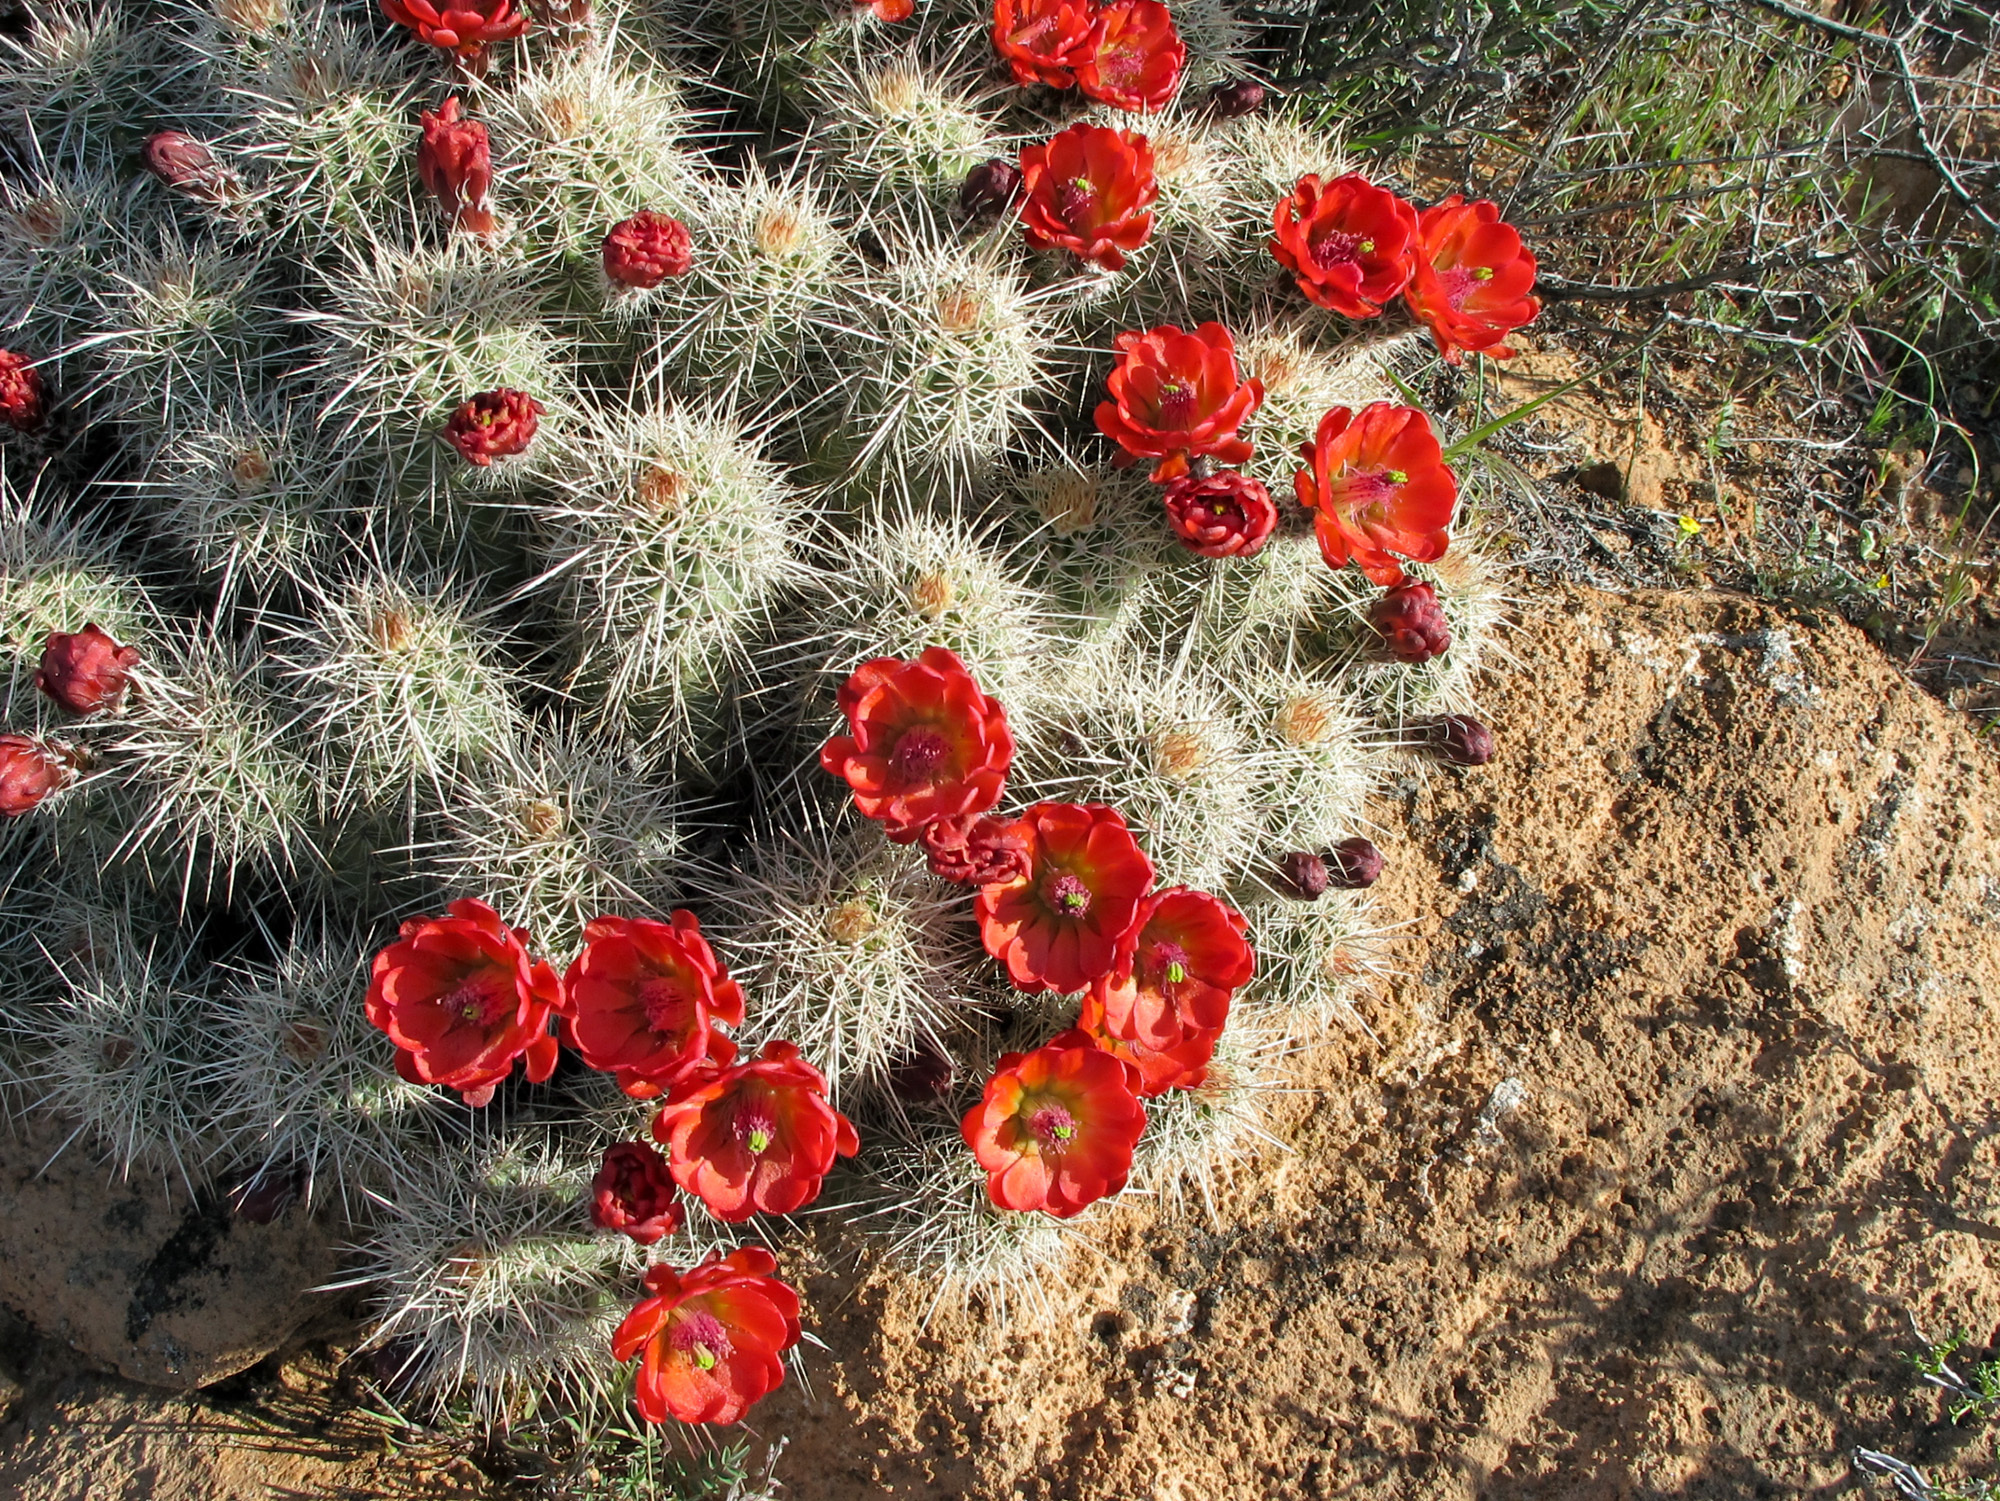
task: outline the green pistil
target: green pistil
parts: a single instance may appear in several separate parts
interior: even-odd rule
[[[1483,281],[1491,280],[1495,274],[1492,268],[1484,267],[1478,267],[1471,272],[1474,280]]]
[[[709,1347],[703,1344],[695,1344],[691,1352],[697,1365],[705,1371],[713,1369],[717,1362],[717,1356]]]
[[[1060,1142],[1067,1142],[1075,1136],[1076,1128],[1070,1124],[1061,1124],[1052,1128],[1051,1134]]]
[[[1392,484],[1400,485],[1407,483],[1409,477],[1406,471],[1398,470],[1391,470],[1386,472],[1386,476]]]
[[[1067,892],[1062,895],[1060,899],[1066,910],[1077,911],[1085,908],[1088,904],[1088,896],[1080,892]]]
[[[1177,960],[1168,964],[1166,971],[1166,978],[1170,984],[1182,984],[1187,978],[1188,973],[1185,965]]]
[[[753,1129],[748,1135],[748,1145],[753,1154],[761,1154],[769,1147],[771,1140],[770,1134],[761,1129]]]
[[[1375,242],[1371,240],[1362,240],[1357,247],[1358,254],[1367,254],[1372,253],[1375,249]]]

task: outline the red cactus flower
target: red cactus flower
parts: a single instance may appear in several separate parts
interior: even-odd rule
[[[734,1058],[734,1045],[714,1029],[716,1023],[739,1026],[745,1015],[745,997],[706,941],[693,914],[676,909],[670,923],[613,916],[595,918],[585,928],[585,945],[563,979],[569,1012],[563,1024],[564,1038],[591,1068],[615,1074],[621,1090],[635,1098],[653,1098],[713,1064],[726,1066]]]
[[[1065,249],[1112,272],[1123,268],[1126,255],[1146,243],[1154,223],[1151,208],[1158,195],[1152,150],[1144,135],[1080,123],[1059,133],[1045,144],[1023,148],[1020,159],[1023,195],[1020,212],[1028,244],[1039,250]]]
[[[1084,56],[1075,66],[1076,80],[1084,95],[1127,112],[1154,112],[1166,106],[1178,88],[1187,53],[1167,6],[1158,0],[1115,0],[1097,12]]]
[[[233,181],[232,175],[206,143],[179,131],[167,130],[149,135],[142,147],[142,159],[146,167],[164,183],[194,199],[210,202],[222,202],[228,197]]]
[[[1414,253],[1413,275],[1404,294],[1411,309],[1428,325],[1447,362],[1461,363],[1463,351],[1483,352],[1495,358],[1509,358],[1515,352],[1500,343],[1512,329],[1535,321],[1541,304],[1532,294],[1537,272],[1536,258],[1525,247],[1517,230],[1500,219],[1498,206],[1484,199],[1468,204],[1456,194],[1420,214]]]
[[[1316,533],[1324,558],[1336,570],[1354,560],[1371,581],[1388,588],[1402,582],[1405,575],[1391,553],[1428,563],[1444,556],[1458,488],[1426,415],[1417,409],[1377,402],[1355,415],[1346,407],[1333,408],[1321,419],[1314,442],[1301,451],[1312,467],[1294,472],[1294,485],[1299,502],[1315,511]]]
[[[1223,1028],[1190,1030],[1168,1048],[1157,1049],[1140,1042],[1114,1035],[1107,1021],[1105,1006],[1094,989],[1083,997],[1076,1028],[1091,1038],[1095,1044],[1130,1067],[1135,1077],[1135,1089],[1142,1099],[1151,1099],[1176,1089],[1196,1089],[1204,1083]]]
[[[484,1106],[521,1057],[530,1083],[545,1082],[557,1064],[558,1044],[549,1031],[550,1015],[563,1009],[562,985],[549,964],[530,957],[525,931],[508,928],[491,906],[473,898],[450,902],[446,917],[412,919],[403,924],[398,939],[375,956],[365,1006],[368,1019],[397,1046],[396,1071],[411,1083],[441,1085],[458,1091],[470,1107]]]
[[[455,96],[446,99],[438,112],[422,112],[417,164],[419,178],[461,230],[491,236],[499,229],[490,197],[493,174],[488,131],[482,123],[460,117],[460,100]]]
[[[78,633],[50,632],[34,681],[38,688],[70,713],[83,717],[118,705],[128,688],[131,670],[141,658],[136,648],[122,646],[94,624],[88,624]]]
[[[28,432],[39,428],[47,415],[46,386],[40,371],[24,357],[0,348],[0,420],[17,431]]]
[[[988,1194],[995,1206],[1016,1211],[1039,1210],[1058,1218],[1070,1218],[1100,1198],[1121,1191],[1129,1174],[1133,1152],[1147,1120],[1130,1068],[1074,1028],[1029,1053],[1003,1055],[980,1100],[964,1117],[960,1129],[980,1166],[988,1172]]]
[[[1260,551],[1278,524],[1279,512],[1266,487],[1258,480],[1228,469],[1202,477],[1185,474],[1169,482],[1162,497],[1169,522],[1179,540],[1194,553],[1208,557],[1253,556]]]
[[[839,701],[851,733],[831,738],[819,753],[823,769],[846,780],[863,815],[881,821],[890,840],[905,844],[917,839],[923,826],[937,819],[981,813],[997,804],[1016,747],[1000,703],[982,693],[962,661],[948,649],[931,646],[912,662],[883,657],[862,665],[840,690]]]
[[[673,1176],[684,1190],[700,1198],[709,1211],[726,1222],[738,1223],[758,1212],[787,1214],[815,1200],[836,1156],[853,1156],[860,1146],[852,1123],[827,1103],[825,1076],[801,1058],[793,1043],[767,1041],[757,1058],[684,1083],[671,1094],[651,1123],[655,1139],[668,1146]]]
[[[874,15],[876,19],[888,23],[895,23],[908,19],[914,12],[914,0],[857,0],[856,9],[865,9]]]
[[[78,758],[59,743],[14,733],[0,734],[0,814],[12,819],[24,816],[74,779]]]
[[[1031,837],[1029,874],[1009,881],[980,887],[974,899],[985,950],[1005,965],[1012,984],[1021,991],[1077,992],[1115,967],[1120,947],[1136,928],[1143,901],[1152,888],[1154,870],[1116,809],[1097,804],[1043,803],[1027,809],[1020,821]]]
[[[640,1415],[648,1422],[734,1423],[783,1380],[782,1354],[800,1341],[799,1300],[793,1289],[772,1276],[777,1261],[761,1247],[742,1247],[725,1256],[712,1252],[699,1265],[684,1272],[663,1264],[648,1268],[644,1281],[651,1296],[639,1303],[613,1333],[612,1354],[620,1362],[641,1356],[634,1398]]]
[[[1097,429],[1121,446],[1117,463],[1125,467],[1143,456],[1159,459],[1150,477],[1161,484],[1188,472],[1191,457],[1208,456],[1223,464],[1241,464],[1251,456],[1252,444],[1237,436],[1238,428],[1263,401],[1264,387],[1258,379],[1239,382],[1232,335],[1223,325],[1209,321],[1190,334],[1172,325],[1161,325],[1147,333],[1123,332],[1113,341],[1119,357],[1107,381],[1110,397],[1095,409]]]
[[[1350,318],[1373,318],[1408,284],[1412,273],[1412,244],[1418,234],[1416,209],[1397,195],[1351,172],[1323,186],[1315,174],[1301,177],[1293,194],[1279,201],[1274,208],[1272,253],[1295,277],[1300,290],[1313,302]]]
[[[1398,661],[1415,664],[1425,662],[1448,651],[1452,642],[1450,628],[1432,585],[1421,582],[1406,582],[1389,589],[1371,605],[1368,616],[1371,625],[1379,635],[1387,652]]]
[[[922,827],[920,838],[930,870],[941,878],[961,884],[980,886],[1027,878],[1030,868],[1031,837],[1021,823],[980,814],[935,819]]]
[[[1074,70],[1088,54],[1092,38],[1093,5],[1087,0],[995,0],[993,35],[996,47],[1009,66],[1017,83],[1024,88],[1040,82],[1061,90],[1075,84]]]
[[[645,1142],[628,1141],[614,1144],[607,1151],[592,1184],[591,1220],[599,1228],[621,1232],[642,1245],[651,1245],[680,1229],[685,1219],[667,1161],[659,1152]]]
[[[542,403],[520,391],[500,388],[471,397],[456,409],[443,430],[444,439],[467,461],[482,468],[490,465],[495,457],[510,457],[526,451],[538,430],[538,419],[546,410]]]
[[[1253,976],[1255,963],[1244,917],[1209,894],[1179,886],[1156,894],[1141,906],[1139,927],[1121,948],[1117,969],[1092,984],[1089,1002],[1093,1023],[1079,1022],[1087,1029],[1161,1055],[1183,1048],[1196,1034],[1219,1034],[1227,1020],[1232,994]],[[1213,1046],[1213,1036],[1197,1060],[1204,1065]],[[1145,1094],[1161,1093],[1150,1078]],[[1135,1059],[1144,1075],[1151,1072],[1145,1061]]]
[[[424,42],[469,59],[483,51],[492,42],[520,37],[529,27],[531,18],[510,0],[381,0],[383,12],[391,21],[410,29]]]
[[[690,233],[680,220],[646,209],[620,222],[607,234],[602,247],[602,262],[607,278],[622,285],[642,289],[656,288],[667,278],[685,275],[692,267],[692,245]]]

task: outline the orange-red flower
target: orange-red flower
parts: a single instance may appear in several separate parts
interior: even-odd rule
[[[456,409],[443,430],[444,439],[468,462],[482,468],[490,465],[496,457],[512,457],[528,449],[537,431],[539,416],[545,412],[543,404],[521,391],[500,388],[471,397]]]
[[[641,1356],[634,1397],[640,1415],[649,1422],[732,1423],[783,1380],[782,1354],[801,1339],[798,1294],[773,1276],[776,1260],[761,1247],[741,1247],[725,1257],[715,1252],[684,1273],[664,1264],[648,1268],[644,1283],[651,1296],[638,1304],[613,1334],[612,1353],[620,1362]]]
[[[491,236],[499,229],[490,198],[493,175],[488,129],[482,123],[460,117],[461,101],[454,96],[447,98],[437,112],[421,112],[417,166],[419,178],[458,227],[475,234]]]
[[[1204,1066],[1227,1019],[1233,992],[1252,978],[1255,965],[1244,917],[1207,893],[1178,886],[1156,894],[1141,907],[1139,928],[1121,949],[1117,969],[1093,984],[1079,1025],[1093,1034],[1137,1046],[1130,1060],[1140,1069],[1146,1096],[1157,1094],[1177,1083],[1199,1083],[1183,1075]]]
[[[549,964],[529,956],[526,931],[508,928],[491,906],[473,898],[450,902],[446,917],[411,919],[403,924],[398,939],[375,956],[365,1006],[368,1019],[397,1046],[396,1071],[411,1083],[440,1085],[459,1091],[469,1107],[484,1106],[521,1057],[530,1083],[545,1082],[557,1064],[558,1044],[549,1031],[550,1015],[563,1009],[561,983]]]
[[[1094,990],[1084,996],[1076,1026],[1098,1046],[1131,1067],[1135,1088],[1140,1097],[1150,1099],[1177,1088],[1194,1089],[1204,1084],[1222,1028],[1190,1030],[1170,1047],[1161,1050],[1111,1033],[1103,1003]]]
[[[25,358],[10,351],[0,349],[0,421],[20,432],[33,431],[41,425],[46,415],[46,386],[40,371]]]
[[[30,812],[49,796],[69,784],[75,778],[76,758],[56,743],[16,733],[0,734],[0,814],[10,818],[19,818]]]
[[[601,260],[608,279],[622,285],[644,289],[656,288],[667,278],[685,275],[692,267],[692,244],[690,232],[678,219],[655,211],[643,210],[618,223],[607,234],[602,246]]]
[[[482,51],[491,42],[519,37],[529,28],[530,18],[511,0],[401,0],[381,0],[383,12],[390,20],[411,30],[425,43],[469,57]]]
[[[676,909],[669,924],[647,919],[598,917],[585,926],[585,945],[563,980],[570,1011],[563,1024],[565,1038],[591,1068],[615,1074],[621,1090],[635,1098],[652,1098],[712,1064],[725,1066],[734,1058],[734,1044],[714,1029],[716,1022],[737,1027],[744,1019],[745,995],[709,946],[693,913]]]
[[[1295,471],[1294,484],[1299,503],[1315,510],[1316,537],[1327,563],[1337,569],[1354,560],[1370,580],[1386,588],[1401,583],[1405,574],[1393,554],[1428,563],[1444,556],[1458,488],[1425,413],[1413,408],[1377,402],[1355,415],[1346,407],[1333,408],[1321,419],[1314,442],[1301,450],[1312,469]]]
[[[885,657],[863,664],[842,687],[837,697],[851,733],[831,738],[820,751],[821,767],[849,783],[859,812],[883,823],[890,839],[901,844],[916,841],[923,826],[937,819],[985,812],[998,802],[1015,747],[1002,705],[982,692],[962,661],[950,650],[933,646],[911,661]]]
[[[890,23],[900,22],[909,18],[914,12],[914,0],[857,0],[856,8],[869,10],[878,20]]]
[[[1093,5],[1087,0],[995,0],[993,37],[997,49],[1009,65],[1018,84],[1025,87],[1041,82],[1062,90],[1075,84],[1074,69],[1088,53],[1092,36]]]
[[[88,624],[78,633],[51,632],[46,639],[44,651],[34,680],[39,689],[73,715],[86,716],[118,705],[129,686],[131,668],[137,664],[141,655],[134,647],[122,646],[94,624]]]
[[[977,1104],[964,1117],[960,1129],[980,1166],[988,1172],[988,1195],[996,1206],[1015,1211],[1039,1210],[1059,1218],[1071,1218],[1094,1201],[1123,1189],[1146,1118],[1130,1068],[1074,1028],[1027,1054],[1004,1054]]]
[[[827,1102],[825,1076],[801,1058],[794,1044],[776,1040],[767,1042],[757,1058],[684,1083],[670,1095],[651,1125],[655,1139],[668,1146],[673,1176],[684,1190],[696,1196],[720,1219],[736,1224],[758,1212],[786,1214],[815,1200],[836,1156],[853,1156],[860,1147],[854,1126]]]
[[[1351,318],[1379,317],[1384,305],[1406,287],[1412,274],[1412,247],[1418,224],[1415,208],[1397,195],[1351,172],[1323,185],[1315,174],[1302,177],[1293,193],[1274,207],[1272,253],[1295,277],[1300,290],[1315,303]]]
[[[1065,249],[1112,272],[1123,268],[1126,256],[1146,243],[1153,225],[1152,206],[1158,195],[1152,150],[1145,136],[1132,132],[1079,123],[1061,132],[1042,145],[1025,147],[1020,155],[1023,195],[1020,211],[1028,244],[1039,250]]]
[[[1512,329],[1533,322],[1540,312],[1540,301],[1531,294],[1537,274],[1537,259],[1525,247],[1517,230],[1500,219],[1498,206],[1484,199],[1468,204],[1456,194],[1419,215],[1412,277],[1404,294],[1409,305],[1428,326],[1447,361],[1460,364],[1463,351],[1484,352],[1496,358],[1509,358],[1515,352],[1500,343]]]
[[[1031,836],[1020,822],[983,815],[967,815],[936,819],[924,825],[920,837],[931,871],[942,878],[960,884],[979,886],[1025,878],[1030,869]]]
[[[592,1183],[592,1222],[600,1228],[621,1232],[642,1245],[651,1245],[681,1228],[685,1218],[667,1161],[658,1151],[644,1142],[626,1141],[610,1146]]]
[[[1253,445],[1238,436],[1238,428],[1263,401],[1264,389],[1260,380],[1239,381],[1232,334],[1220,323],[1207,322],[1190,334],[1173,325],[1161,325],[1147,333],[1123,332],[1113,341],[1119,357],[1107,381],[1110,397],[1095,409],[1096,426],[1124,450],[1116,462],[1128,466],[1141,457],[1159,459],[1150,477],[1161,484],[1189,471],[1189,459],[1206,455],[1223,464],[1240,464],[1250,457]]]
[[[1171,528],[1182,544],[1199,555],[1214,558],[1255,555],[1262,549],[1278,523],[1279,512],[1266,487],[1258,480],[1228,469],[1202,477],[1185,474],[1168,483],[1162,498]]]
[[[1019,820],[1030,837],[1028,874],[1015,879],[978,888],[974,907],[986,951],[1005,965],[1012,984],[1021,991],[1077,992],[1115,967],[1120,947],[1136,928],[1143,901],[1152,889],[1153,869],[1118,812],[1109,806],[1051,802],[1029,807]]]
[[[1158,0],[1115,0],[1099,10],[1092,24],[1088,45],[1074,69],[1079,88],[1090,98],[1128,112],[1153,112],[1166,106],[1178,88],[1187,53],[1167,6]]]

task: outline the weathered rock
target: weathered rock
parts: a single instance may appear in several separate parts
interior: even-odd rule
[[[192,1390],[242,1371],[276,1349],[327,1300],[309,1291],[331,1279],[336,1269],[335,1241],[327,1228],[298,1206],[262,1226],[235,1217],[219,1193],[189,1197],[184,1187],[172,1195],[159,1180],[122,1180],[79,1141],[62,1148],[69,1129],[49,1119],[33,1119],[0,1136],[0,1299],[45,1333],[131,1379],[179,1390]]]

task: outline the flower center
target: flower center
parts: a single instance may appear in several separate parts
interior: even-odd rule
[[[1407,472],[1398,470],[1368,470],[1348,473],[1336,485],[1342,507],[1357,512],[1393,502],[1397,487],[1407,482]]]
[[[1183,947],[1170,941],[1164,941],[1154,944],[1152,951],[1152,966],[1170,986],[1184,983],[1189,975],[1187,955]]]
[[[1128,87],[1141,80],[1145,69],[1148,55],[1143,48],[1129,44],[1099,56],[1099,73],[1116,86]]]
[[[1048,905],[1059,914],[1072,917],[1082,917],[1089,909],[1093,898],[1089,889],[1076,875],[1062,871],[1044,888]]]
[[[675,1353],[691,1359],[703,1370],[709,1370],[734,1351],[725,1328],[717,1318],[707,1312],[697,1312],[686,1317],[675,1325],[668,1339]]]
[[[753,1155],[761,1155],[770,1148],[775,1138],[775,1121],[768,1111],[761,1108],[753,1108],[740,1112],[736,1118],[734,1130],[737,1140],[746,1146]]]
[[[1158,420],[1161,431],[1179,431],[1188,428],[1196,404],[1196,390],[1190,385],[1175,381],[1161,386],[1158,404]]]
[[[1085,215],[1095,207],[1097,200],[1097,190],[1087,177],[1080,176],[1059,186],[1057,195],[1059,208],[1063,218],[1073,224],[1079,217]]]
[[[678,978],[670,976],[653,976],[642,980],[637,987],[637,995],[645,1014],[648,1028],[654,1033],[677,1037],[685,1030],[689,1012],[686,991]]]
[[[1440,273],[1440,279],[1448,304],[1455,310],[1459,310],[1467,298],[1494,277],[1492,268],[1482,267],[1454,267]]]
[[[439,1001],[443,1010],[456,1013],[460,1019],[485,1030],[516,1014],[519,999],[510,976],[502,976],[490,970],[467,978]]]
[[[1075,1119],[1068,1110],[1058,1104],[1047,1104],[1039,1107],[1030,1114],[1028,1122],[1030,1132],[1044,1146],[1061,1147],[1072,1141],[1076,1133]]]
[[[1372,250],[1372,242],[1363,241],[1357,236],[1337,230],[1310,244],[1311,258],[1315,265],[1324,271],[1336,265],[1352,263],[1362,254]]]
[[[900,737],[890,757],[890,769],[893,775],[906,784],[927,782],[936,772],[949,755],[949,743],[942,733],[928,726],[918,726],[907,731]]]

